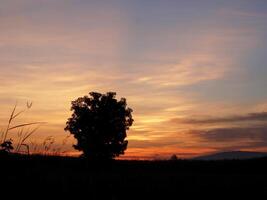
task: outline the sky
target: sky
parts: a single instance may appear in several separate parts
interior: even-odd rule
[[[70,133],[64,131],[65,124],[71,113],[70,109],[71,101],[92,91],[103,92],[113,91],[117,93],[117,98],[126,97],[128,105],[133,109],[134,124],[128,133],[129,146],[123,158],[166,158],[174,154],[180,157],[191,157],[212,152],[241,150],[258,151],[267,151],[267,35],[267,0],[261,0],[91,0],[0,0],[0,124],[3,131],[13,108],[17,101],[18,111],[24,109],[27,102],[33,102],[33,106],[17,119],[14,124],[25,122],[45,122],[28,141],[28,143],[41,145],[47,137],[54,137],[54,146],[70,153],[77,153],[71,148],[75,141],[72,137],[65,141]],[[13,130],[8,137],[15,138],[17,133]]]

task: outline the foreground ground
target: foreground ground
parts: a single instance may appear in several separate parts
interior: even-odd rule
[[[209,197],[216,199],[223,197],[227,198],[234,197],[252,197],[261,196],[260,200],[267,196],[267,159],[260,159],[237,161],[187,161],[183,160],[173,161],[116,161],[101,163],[88,162],[78,158],[60,157],[26,156],[14,156],[4,159],[0,159],[1,181],[1,190],[12,195],[14,191],[24,197],[37,192],[37,197],[41,196],[58,195],[64,196],[73,195],[77,197],[86,195],[86,199],[180,199],[180,197]]]

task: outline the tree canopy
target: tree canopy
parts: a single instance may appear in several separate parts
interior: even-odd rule
[[[127,135],[126,132],[133,123],[132,112],[133,110],[127,106],[126,100],[124,97],[117,101],[115,92],[107,92],[105,95],[97,92],[90,92],[88,96],[81,97],[73,101],[72,102],[71,111],[73,111],[72,116],[67,120],[65,131],[69,131],[77,140],[77,144],[74,145],[74,148],[80,151],[83,151],[83,155],[88,158],[95,159],[110,159],[123,154],[127,147],[128,143],[125,139]]]

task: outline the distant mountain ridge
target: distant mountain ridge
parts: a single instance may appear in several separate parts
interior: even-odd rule
[[[258,152],[240,151],[232,151],[228,152],[221,152],[207,155],[201,156],[199,156],[192,159],[197,160],[231,160],[236,159],[240,160],[256,158],[267,157],[267,153],[263,152]]]

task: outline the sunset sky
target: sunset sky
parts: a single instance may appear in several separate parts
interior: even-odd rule
[[[267,0],[118,0],[0,0],[0,124],[3,129],[17,100],[19,110],[24,109],[27,101],[33,102],[33,107],[14,123],[38,121],[46,122],[28,142],[41,143],[47,136],[54,136],[57,146],[61,145],[62,141],[69,133],[64,131],[65,123],[71,114],[70,109],[71,101],[92,91],[104,92],[111,91],[117,92],[117,98],[126,97],[129,106],[134,110],[133,117],[135,121],[128,134],[129,145],[125,157],[146,158],[170,157],[173,153],[180,157],[190,157],[211,152],[238,150],[267,151]],[[70,139],[65,150],[75,152],[71,146],[75,141]],[[16,137],[15,130],[9,137]]]

